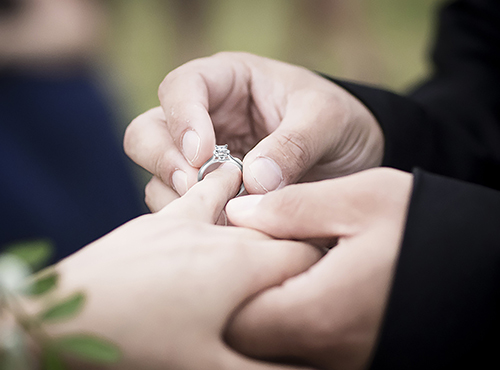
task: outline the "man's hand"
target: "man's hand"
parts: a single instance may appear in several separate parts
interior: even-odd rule
[[[80,332],[95,334],[114,341],[124,352],[124,360],[115,366],[119,369],[229,369],[256,370],[291,369],[249,359],[234,352],[222,341],[222,333],[235,309],[253,295],[307,269],[321,256],[317,249],[301,242],[275,240],[258,231],[240,228],[214,226],[227,201],[237,193],[241,177],[239,169],[231,164],[227,164],[211,173],[182,197],[173,201],[159,212],[141,217],[128,223],[61,262],[55,267],[61,275],[59,287],[55,293],[65,296],[77,290],[85,291],[87,298],[86,305],[78,317],[60,324],[47,325],[45,328],[51,335]]]
[[[389,292],[404,227],[409,199],[412,187],[412,174],[383,168],[365,171],[338,179],[309,184],[293,185],[266,195],[252,195],[231,200],[226,209],[229,220],[236,225],[255,229],[277,238],[306,240],[311,239],[335,240],[337,244],[316,264],[306,272],[290,279],[280,286],[265,291],[242,309],[228,328],[227,341],[236,349],[248,355],[260,358],[285,358],[296,359],[324,369],[364,369],[367,365],[375,344]]]
[[[213,56],[192,61],[169,73],[159,88],[160,107],[150,110],[133,121],[127,130],[125,137],[125,150],[132,159],[182,195],[195,183],[198,169],[211,157],[215,144],[228,144],[232,154],[244,159],[244,182],[248,193],[265,193],[295,182],[328,179],[380,165],[384,146],[382,132],[376,120],[364,105],[342,88],[306,69],[246,53],[220,53]]]

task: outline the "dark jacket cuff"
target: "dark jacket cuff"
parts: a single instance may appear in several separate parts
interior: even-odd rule
[[[392,289],[374,358],[370,370],[406,369],[456,369],[460,368],[485,369],[492,363],[498,364],[500,306],[499,302],[500,264],[500,192],[486,188],[416,170],[407,223]]]

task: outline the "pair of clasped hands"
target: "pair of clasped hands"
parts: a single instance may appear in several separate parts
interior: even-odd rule
[[[71,328],[94,332],[116,341],[125,353],[119,369],[236,369],[243,370],[290,369],[305,366],[317,369],[364,369],[370,362],[386,304],[404,226],[412,183],[412,175],[385,168],[369,169],[381,164],[384,141],[377,121],[359,101],[337,85],[303,68],[244,53],[222,53],[187,63],[169,74],[159,88],[160,105],[133,120],[125,135],[125,151],[134,161],[155,175],[146,188],[146,200],[153,213],[131,221],[57,265],[62,276],[61,291],[84,287],[89,293],[88,306]],[[243,158],[244,172],[227,162],[197,183],[197,171],[211,156],[216,143],[228,144],[233,156]],[[250,195],[234,198],[242,180]],[[232,226],[216,225],[224,209]],[[335,246],[325,254],[318,246]]]

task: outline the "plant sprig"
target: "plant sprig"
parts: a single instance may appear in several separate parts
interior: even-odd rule
[[[71,319],[80,313],[84,306],[86,301],[84,292],[77,292],[62,300],[54,302],[40,301],[43,307],[38,315],[30,315],[23,308],[21,301],[23,297],[34,299],[42,298],[56,289],[60,277],[54,268],[48,268],[34,276],[28,277],[33,273],[38,271],[49,262],[53,251],[51,243],[45,240],[20,243],[9,246],[0,255],[0,325],[2,319],[9,314],[14,319],[16,324],[8,330],[0,330],[0,369],[9,370],[39,368],[30,354],[27,343],[28,336],[41,348],[40,361],[41,368],[45,370],[63,370],[67,368],[65,358],[69,356],[89,362],[100,364],[110,364],[118,362],[121,357],[121,352],[115,344],[103,338],[87,333],[78,333],[55,337],[49,336],[44,329],[44,325]]]

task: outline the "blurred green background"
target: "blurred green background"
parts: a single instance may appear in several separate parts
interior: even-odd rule
[[[10,206],[4,215],[18,223],[2,234],[5,242],[38,235],[52,239],[61,247],[61,256],[67,254],[142,212],[138,192],[135,200],[135,179],[131,178],[121,143],[125,128],[134,117],[158,104],[157,88],[168,72],[191,59],[210,55],[220,51],[244,51],[285,61],[339,77],[376,84],[402,92],[427,74],[429,69],[428,51],[432,42],[437,9],[443,0],[171,0],[0,0],[0,81],[3,105],[0,126],[8,152],[1,167],[11,181],[2,201]],[[140,193],[150,176],[137,168]],[[19,214],[19,219],[12,218],[9,212]],[[70,201],[65,194],[73,194]]]
[[[107,38],[103,51],[104,61],[102,70],[117,90],[124,124],[132,117],[158,104],[157,89],[160,82],[169,71],[188,60],[225,50],[244,51],[282,60],[341,77],[378,84],[401,92],[428,72],[428,51],[434,30],[436,11],[442,0],[402,1],[398,0],[217,0],[116,0],[109,4]]]

